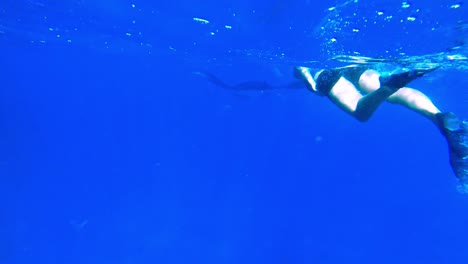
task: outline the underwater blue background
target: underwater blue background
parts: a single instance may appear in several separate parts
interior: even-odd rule
[[[391,58],[444,52],[467,33],[458,23],[468,17],[464,3],[441,1],[412,1],[334,2],[272,0],[240,1],[202,1],[86,0],[48,1],[5,0],[0,3],[0,202],[0,263],[354,263],[466,263],[468,256],[468,196],[457,191],[457,182],[449,165],[446,142],[430,121],[400,106],[383,104],[368,123],[359,123],[325,99],[304,90],[290,90],[237,92],[216,87],[196,72],[209,71],[231,84],[252,80],[282,85],[293,81],[292,66],[324,67],[336,64],[328,59],[338,55],[357,55]],[[447,61],[441,69],[411,84],[428,95],[444,111],[453,111],[463,118],[468,118],[467,66]]]

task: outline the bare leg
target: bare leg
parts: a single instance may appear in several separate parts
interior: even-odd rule
[[[459,190],[468,194],[468,122],[462,121],[454,114],[450,112],[446,113],[441,113],[439,109],[435,106],[429,98],[420,91],[407,87],[403,87],[388,97],[388,101],[394,103],[403,105],[429,118],[439,129],[447,141],[449,148],[450,164],[456,176],[460,181],[461,184]],[[362,91],[369,93],[368,96],[382,89],[380,88],[379,74],[373,71],[367,71],[360,76],[359,85]]]
[[[427,117],[433,121],[436,114],[441,112],[440,111],[427,96],[418,90],[406,87],[403,87],[388,97],[388,101],[392,103],[403,105]],[[379,77],[380,75],[376,72],[372,70],[368,70],[361,75],[359,82],[360,87],[363,92],[370,93],[377,90],[380,86]]]
[[[360,121],[364,122],[370,119],[370,118],[380,105],[382,103],[390,97],[395,91],[386,87],[382,87],[364,96],[358,101],[356,109],[354,112],[354,116]]]
[[[391,89],[387,87],[383,87],[378,89],[380,85],[371,91],[369,91],[367,95],[363,96],[355,86],[348,80],[342,77],[340,77],[330,90],[327,95],[336,105],[353,116],[360,121],[364,122],[368,120],[380,105],[383,102],[391,95],[395,92],[395,89]],[[318,72],[314,78],[309,69],[305,67],[297,67],[295,71],[296,77],[301,79],[306,82],[307,86],[311,91],[318,92],[316,81],[317,77],[322,72]],[[378,81],[378,74],[377,79]]]
[[[440,111],[426,95],[419,91],[411,88],[404,87],[399,90],[392,95],[388,99],[389,102],[403,105],[415,111],[424,115],[432,120],[437,113],[440,113]]]
[[[338,82],[333,86],[328,95],[333,102],[352,115],[360,121],[364,122],[369,120],[372,115],[380,105],[383,102],[391,95],[395,92],[394,90],[384,87],[377,89],[371,92],[364,96],[358,91],[354,85],[344,78],[340,78]]]

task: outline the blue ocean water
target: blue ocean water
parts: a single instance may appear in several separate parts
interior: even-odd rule
[[[456,190],[458,183],[450,167],[446,142],[431,122],[401,106],[384,103],[368,123],[360,123],[323,98],[314,95],[306,90],[242,91],[225,90],[212,84],[196,72],[207,71],[232,84],[248,81],[259,81],[282,85],[293,81],[293,66],[329,67],[340,63],[331,59],[336,56],[368,56],[394,60],[409,57],[414,64],[428,59],[442,64],[442,68],[410,84],[428,95],[442,111],[455,111],[461,118],[468,119],[467,67],[465,42],[467,35],[467,6],[462,2],[441,0],[404,2],[391,0],[321,2],[306,0],[207,1],[81,0],[3,0],[0,4],[1,89],[0,112],[0,263],[279,263],[466,263],[468,258],[468,196]]]

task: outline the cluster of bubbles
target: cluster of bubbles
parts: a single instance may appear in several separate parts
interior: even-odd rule
[[[145,38],[144,33],[138,30],[139,24],[138,17],[143,10],[134,4],[125,4],[118,1],[110,3],[106,0],[92,1],[68,1],[53,3],[43,0],[34,1],[30,0],[5,0],[5,3],[0,4],[0,25],[0,39],[15,46],[22,45],[36,46],[53,45],[58,45],[62,47],[77,46],[114,52],[125,52],[139,50],[143,50],[150,53],[152,46]]]
[[[314,25],[309,34],[311,41],[320,43],[322,56],[318,58],[322,63],[328,59],[350,63],[374,63],[375,59],[364,56],[384,58],[402,64],[421,63],[438,63],[445,67],[455,67],[459,69],[467,69],[467,49],[464,45],[468,38],[468,24],[465,20],[466,7],[457,2],[449,3],[445,0],[435,0],[428,4],[421,0],[408,1],[380,0],[370,1],[346,0],[322,11],[320,22]],[[169,30],[158,26],[147,18],[161,17],[157,10],[142,8],[137,4],[124,1],[117,1],[112,8],[108,8],[110,0],[87,1],[71,1],[72,6],[60,5],[61,18],[69,18],[68,25],[62,20],[52,17],[55,6],[44,0],[5,0],[4,7],[0,6],[0,39],[15,42],[21,41],[35,45],[42,45],[50,43],[58,43],[62,45],[78,45],[120,52],[138,51],[148,54],[165,47],[167,51],[179,53],[190,52],[176,43],[161,44],[158,30]],[[305,62],[290,57],[288,52],[278,47],[272,50],[227,50],[225,54],[208,58],[212,62],[251,58],[263,62],[287,65],[296,64],[313,64],[313,61]],[[207,38],[213,39],[222,32],[233,32],[233,24],[218,24],[204,17],[186,17],[184,21],[207,30]],[[22,9],[25,17],[8,17],[11,8]],[[439,10],[433,10],[434,6],[440,6]],[[381,34],[390,30],[392,34]],[[414,54],[411,49],[421,53]]]
[[[323,57],[349,63],[377,63],[390,62],[404,65],[408,65],[417,63],[423,67],[436,63],[443,67],[466,70],[468,53],[464,44],[468,36],[467,24],[464,20],[464,7],[459,3],[447,3],[447,1],[431,2],[429,6],[419,2],[380,0],[368,1],[349,0],[324,10],[325,14],[321,21],[313,30],[313,38],[319,40],[321,44],[321,52]],[[441,6],[435,10],[434,6]],[[386,58],[382,60],[374,57]]]
[[[428,8],[419,3],[402,2],[386,0],[367,1],[349,0],[341,4],[330,7],[326,10],[324,16],[319,24],[314,27],[313,34],[322,41],[323,50],[332,56],[341,55],[345,52],[351,52],[347,46],[357,42],[360,46],[375,45],[374,40],[383,42],[378,44],[384,48],[386,53],[405,53],[405,49],[409,47],[409,44],[417,42],[414,35],[425,37],[424,41],[435,40],[434,36],[446,35],[450,29],[463,19],[462,5],[441,3],[442,10],[434,10],[434,6],[438,6],[438,2],[433,2]],[[358,49],[352,52],[360,52]],[[406,43],[407,47],[401,46]]]
[[[316,13],[321,17],[320,21],[306,31],[305,39],[311,43],[320,43],[320,56],[315,55],[309,60],[292,56],[290,50],[281,47],[259,50],[227,50],[223,57],[214,58],[211,62],[215,62],[235,60],[256,60],[262,63],[287,66],[299,64],[305,66],[318,67],[339,65],[345,63],[374,64],[384,65],[388,64],[412,67],[427,68],[437,67],[461,70],[468,70],[468,50],[464,44],[468,39],[468,22],[464,21],[466,10],[463,4],[455,2],[450,3],[445,0],[438,0],[429,2],[423,1],[415,1],[377,0],[373,1],[346,0]],[[206,25],[206,20],[195,20]]]

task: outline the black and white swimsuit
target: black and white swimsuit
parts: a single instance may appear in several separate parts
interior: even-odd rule
[[[357,87],[359,86],[359,81],[360,77],[365,71],[369,69],[369,68],[361,66],[357,66],[355,67],[351,67],[339,68],[327,70],[323,70],[318,76],[316,82],[316,88],[318,92],[325,94],[323,95],[328,95],[330,91],[337,82],[342,77],[346,79],[350,82]]]

